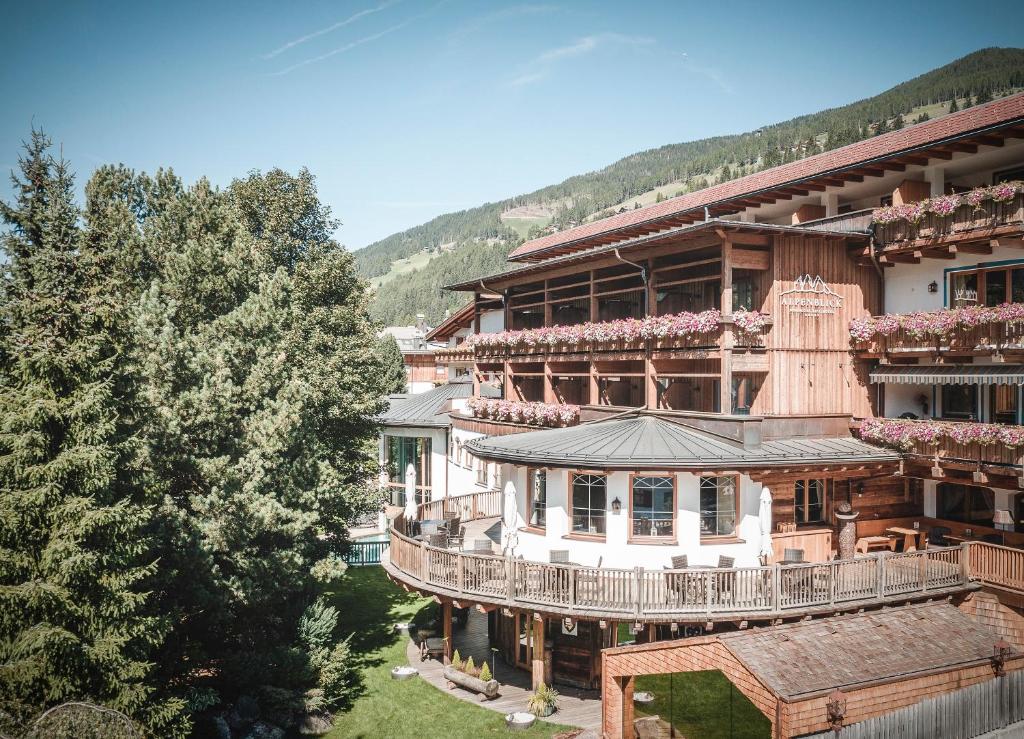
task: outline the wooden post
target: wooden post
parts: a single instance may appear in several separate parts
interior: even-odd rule
[[[545,640],[544,618],[535,614],[533,619],[532,652],[532,688],[536,689],[545,678],[544,640]]]
[[[877,560],[876,571],[876,595],[879,600],[883,599],[885,595],[885,553],[877,553],[876,556]]]
[[[633,675],[620,678],[616,678],[616,683],[621,686],[622,710],[621,737],[628,739],[635,736],[634,719],[634,704],[633,699],[635,684],[635,679]]]
[[[444,654],[443,661],[445,665],[450,664],[452,651],[452,602],[446,599],[442,605],[442,622],[444,642]]]
[[[733,331],[731,323],[722,327],[722,333],[720,353],[721,357],[719,399],[720,413],[729,415],[732,411],[732,359]],[[723,316],[731,316],[733,311],[732,264],[732,243],[727,238],[722,241],[722,279],[721,312]]]

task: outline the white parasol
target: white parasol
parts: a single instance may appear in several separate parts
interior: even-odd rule
[[[773,557],[772,531],[772,496],[769,488],[763,486],[759,500],[759,524],[761,532],[760,555],[765,558],[766,563]]]
[[[505,549],[509,554],[518,545],[518,525],[517,492],[514,483],[510,480],[504,485],[502,512],[503,534],[505,541]]]
[[[408,463],[405,474],[405,499],[404,515],[407,520],[415,520],[417,517],[416,492],[416,471],[413,463]]]

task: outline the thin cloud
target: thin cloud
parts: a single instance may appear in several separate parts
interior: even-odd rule
[[[349,25],[365,17],[382,11],[400,0],[389,0],[375,7],[365,9],[358,12],[345,19],[285,43],[280,47],[262,56],[264,60],[269,60],[295,47],[320,36],[330,33],[338,29]]]
[[[680,59],[680,66],[700,76],[702,76],[714,83],[724,92],[729,95],[735,94],[735,89],[722,73],[717,68],[698,64],[691,60],[686,52],[680,52],[672,52],[672,55]]]
[[[512,79],[509,83],[510,86],[517,87],[524,86],[541,80],[548,76],[545,70],[544,72],[528,73]]]
[[[535,57],[529,66],[533,71],[527,71],[509,81],[509,86],[521,87],[546,78],[552,66],[566,59],[578,57],[589,54],[609,45],[632,47],[645,47],[654,45],[656,41],[651,37],[631,36],[615,33],[603,33],[582,37],[570,44],[546,50]]]
[[[323,54],[300,61],[272,74],[271,76],[282,76],[305,66],[325,60],[381,38],[402,29],[419,20],[429,15],[448,2],[448,0],[441,0],[426,11],[412,16],[397,24],[376,33],[368,35],[345,44]]]

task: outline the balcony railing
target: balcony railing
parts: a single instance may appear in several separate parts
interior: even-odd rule
[[[974,233],[998,230],[1002,227],[1024,224],[1024,193],[1017,193],[1013,199],[1007,202],[998,202],[994,200],[985,200],[975,206],[965,203],[956,208],[951,214],[943,216],[928,212],[916,223],[907,220],[875,225],[875,240],[885,246],[898,245],[902,242],[926,242],[932,240],[953,240],[960,234],[970,237]]]
[[[960,354],[965,355],[997,355],[1010,352],[1024,352],[1024,318],[1014,317],[1000,318],[998,314],[1024,314],[1024,306],[1010,304],[990,308],[980,307],[908,314],[891,314],[854,321],[851,326],[851,341],[855,351],[867,356]]]
[[[441,350],[437,355],[448,360],[461,359],[471,356],[476,359],[501,359],[511,356],[539,356],[620,352],[646,352],[656,350],[713,350],[722,348],[725,327],[735,323],[731,316],[722,317],[718,311],[712,310],[697,314],[683,314],[568,326],[477,335],[456,349]],[[766,347],[766,338],[773,322],[763,316],[760,324],[749,330],[741,330],[739,326],[732,327],[733,346],[746,349],[762,349]],[[672,321],[692,324],[692,329],[682,329]],[[659,321],[669,324],[659,326]]]
[[[1024,427],[980,423],[898,419],[867,419],[860,424],[860,437],[866,441],[893,447],[910,456],[929,460],[940,474],[943,467],[954,466],[977,470],[994,467],[1007,467],[1006,474],[1016,476],[1024,475]]]
[[[391,531],[391,546],[384,562],[393,575],[419,588],[457,599],[508,606],[521,605],[555,613],[627,620],[685,621],[738,617],[768,618],[808,612],[830,612],[920,597],[933,597],[971,587],[969,548],[989,546],[981,543],[903,553],[887,553],[850,560],[791,565],[710,569],[649,570],[559,565],[434,547],[405,535],[401,522]],[[468,510],[461,497],[425,505],[460,506],[459,512]],[[433,518],[440,511],[423,506],[423,512]],[[467,504],[481,510],[480,502]]]

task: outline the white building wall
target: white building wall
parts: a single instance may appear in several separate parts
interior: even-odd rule
[[[759,499],[762,486],[745,476],[740,477],[740,500],[737,539],[724,543],[701,539],[699,523],[699,477],[690,473],[676,473],[677,497],[677,539],[675,544],[651,543],[629,543],[629,472],[609,472],[606,514],[606,534],[603,541],[572,537],[569,514],[569,470],[547,469],[546,531],[526,530],[527,499],[526,468],[514,467],[509,478],[515,483],[518,528],[513,556],[541,562],[549,562],[551,550],[568,550],[570,561],[582,565],[621,569],[639,567],[658,569],[670,565],[672,556],[686,554],[691,565],[717,565],[719,555],[734,557],[738,566],[754,566],[758,564],[760,533],[758,518]],[[617,497],[621,503],[620,513],[612,512],[612,503]],[[503,542],[509,532],[503,530]]]
[[[897,264],[893,267],[885,269],[885,313],[905,313],[915,311],[931,311],[947,307],[946,292],[948,288],[947,270],[1008,261],[1024,261],[1024,254],[1018,248],[996,247],[991,255],[958,254],[954,260],[924,259],[918,264]],[[933,293],[928,292],[928,285],[934,281],[937,285],[937,291]]]
[[[481,329],[481,333],[490,333],[504,331],[504,312],[495,310],[481,313],[480,319]]]

